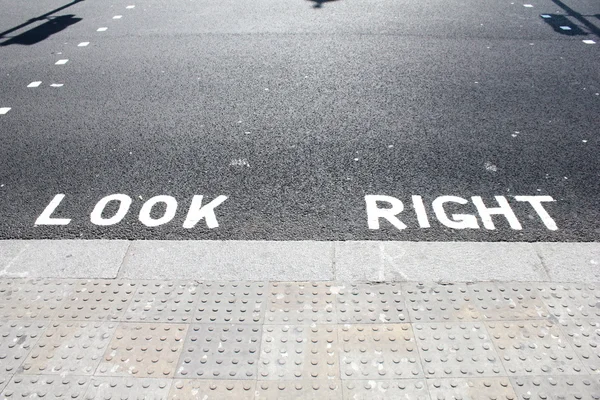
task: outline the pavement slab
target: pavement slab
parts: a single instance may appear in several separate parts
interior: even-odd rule
[[[9,399],[33,396],[84,398],[124,398],[187,399],[337,399],[486,399],[529,400],[551,398],[597,399],[600,395],[598,339],[599,321],[596,315],[540,313],[538,308],[553,309],[548,306],[568,296],[570,308],[586,312],[594,285],[580,283],[514,282],[488,282],[480,284],[361,283],[310,281],[301,282],[187,281],[76,279],[50,279],[36,280],[0,278],[0,295],[29,293],[11,306],[14,314],[28,316],[11,320],[0,318],[0,397]],[[129,300],[136,299],[150,307],[142,313],[124,313],[138,308],[129,301],[118,319],[107,319],[102,312],[97,319],[65,319],[61,314],[27,313],[29,309],[57,301],[53,296],[86,291],[103,293],[107,303],[121,303],[121,298],[112,294],[127,290]],[[400,321],[404,304],[409,304],[421,287],[435,297],[416,298],[425,311],[439,294],[454,312],[442,311],[409,313]],[[202,318],[190,318],[191,312],[180,313],[181,307],[196,307],[203,304]],[[456,293],[462,301],[459,314],[452,306]],[[260,311],[255,319],[245,315],[257,307]]]

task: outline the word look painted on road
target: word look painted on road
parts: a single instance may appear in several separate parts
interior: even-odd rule
[[[380,219],[386,220],[399,230],[407,229],[407,225],[400,220],[397,216],[404,211],[404,205],[402,201],[392,196],[380,195],[365,195],[368,228],[375,230],[380,229]],[[440,196],[433,200],[431,205],[435,216],[442,225],[454,229],[480,229],[479,223],[476,216],[471,214],[447,214],[446,206],[452,204],[465,205],[470,202],[466,199],[455,196]],[[492,215],[503,215],[513,230],[522,230],[522,226],[505,196],[495,196],[497,207],[487,207],[480,196],[472,196],[471,201],[477,210],[484,227],[489,230],[496,229],[492,219]],[[535,211],[547,229],[553,231],[558,229],[555,222],[544,208],[542,203],[555,201],[551,196],[513,196],[517,202],[526,203]],[[414,194],[411,198],[413,208],[420,228],[431,228],[428,214],[422,197]]]
[[[117,224],[122,221],[129,211],[132,201],[131,197],[125,194],[112,194],[99,200],[90,215],[90,223],[101,226],[109,226]],[[142,206],[138,218],[141,223],[148,227],[156,227],[168,223],[175,217],[178,206],[177,200],[171,196],[161,195],[150,198]],[[204,219],[208,228],[212,229],[219,226],[214,210],[228,198],[222,194],[203,206],[203,195],[194,195],[185,220],[182,228],[190,229],[196,226],[198,222]],[[51,217],[66,195],[64,194],[57,194],[36,220],[35,225],[67,225],[72,221],[68,218],[57,218]],[[117,210],[111,217],[104,217],[104,211],[111,201],[118,204]],[[164,204],[164,213],[159,217],[152,217],[152,209],[160,203]]]

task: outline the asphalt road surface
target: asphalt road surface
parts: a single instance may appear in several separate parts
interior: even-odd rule
[[[600,5],[597,0],[449,0],[284,0],[178,0],[34,1],[0,0],[0,238],[58,238],[311,240],[598,241],[600,237]]]

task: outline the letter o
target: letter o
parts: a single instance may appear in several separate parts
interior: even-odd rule
[[[143,204],[139,214],[139,219],[145,226],[154,227],[162,225],[171,221],[175,216],[177,208],[177,201],[173,196],[160,195],[151,198]],[[156,219],[152,218],[151,215],[152,208],[159,202],[165,203],[166,207],[165,213],[160,218]]]
[[[107,226],[119,223],[125,216],[129,210],[132,200],[130,197],[124,194],[114,194],[102,198],[95,206],[90,216],[90,219],[93,224],[101,226]],[[102,213],[107,205],[111,201],[119,201],[119,208],[115,214],[109,218],[103,218]]]

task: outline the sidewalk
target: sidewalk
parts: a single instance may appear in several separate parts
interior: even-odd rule
[[[35,280],[0,278],[0,387],[2,399],[41,398],[124,399],[128,398],[213,399],[600,399],[600,290],[591,284],[541,282],[459,283],[454,284],[309,282],[305,283],[262,282],[223,282],[44,279]]]

